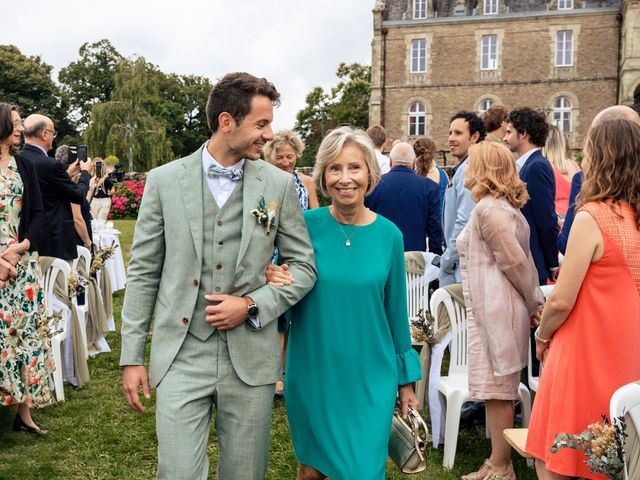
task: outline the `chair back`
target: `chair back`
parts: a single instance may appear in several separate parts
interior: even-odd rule
[[[58,278],[61,276],[64,290],[68,290],[68,279],[71,269],[70,265],[65,261],[56,257],[49,268],[44,274],[44,296],[47,316],[51,316],[53,313],[53,303],[55,287]]]
[[[534,352],[532,350],[531,346],[531,342],[529,342],[529,356],[527,369],[528,381],[529,388],[536,393],[538,388],[540,375],[542,370],[542,365],[540,365],[539,370],[538,376],[534,376],[532,372],[532,364]],[[553,290],[554,285],[545,285],[540,287],[546,302],[546,300]]]
[[[421,275],[411,273],[407,273],[406,276],[407,302],[409,319],[411,320],[416,318],[419,310],[428,310],[428,285],[424,285]]]
[[[611,398],[610,405],[610,417],[612,422],[621,416],[625,416],[627,437],[624,450],[625,456],[624,479],[635,478],[640,474],[640,383],[632,382],[621,387],[615,391]]]
[[[72,267],[74,271],[79,271],[88,277],[91,263],[91,252],[86,248],[82,246],[77,246],[77,250],[78,254],[77,258],[72,261]]]
[[[450,320],[451,326],[452,339],[450,345],[450,356],[449,375],[458,374],[466,374],[468,370],[468,346],[467,315],[466,310],[454,300],[447,290],[443,288],[439,288],[432,294],[430,302],[430,310],[439,324],[438,313],[440,305],[444,305]]]

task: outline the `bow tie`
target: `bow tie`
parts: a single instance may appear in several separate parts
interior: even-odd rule
[[[208,177],[223,176],[229,178],[232,182],[237,182],[242,179],[244,173],[242,169],[238,170],[234,170],[227,168],[222,167],[212,163],[208,168],[207,173]]]

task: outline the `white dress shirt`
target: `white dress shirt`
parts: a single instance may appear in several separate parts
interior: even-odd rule
[[[225,167],[215,160],[207,150],[208,141],[203,148],[202,161],[205,176],[210,191],[216,202],[219,208],[222,208],[232,193],[237,183],[227,177],[219,175],[211,177],[207,175],[208,169],[212,163],[220,167],[238,171],[243,169],[245,159],[242,159],[237,163],[229,167]]]
[[[536,147],[526,152],[522,155],[520,156],[516,162],[517,171],[519,172],[522,169],[529,157],[536,151],[540,149]]]
[[[380,172],[381,174],[385,174],[389,172],[390,170],[390,159],[386,155],[382,154],[379,150],[375,149],[375,154],[380,168]]]

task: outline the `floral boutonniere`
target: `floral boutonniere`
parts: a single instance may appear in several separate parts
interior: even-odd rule
[[[267,205],[263,196],[260,196],[260,200],[257,208],[251,211],[252,215],[256,217],[258,223],[264,227],[267,235],[269,235],[272,227],[274,223],[276,214],[278,209],[278,205],[277,202],[271,202]]]

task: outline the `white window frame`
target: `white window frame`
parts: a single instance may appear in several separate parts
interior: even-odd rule
[[[427,135],[426,116],[426,109],[423,103],[419,101],[416,101],[411,103],[408,110],[408,136],[413,137]]]
[[[560,96],[555,99],[553,104],[552,119],[553,124],[559,128],[563,132],[571,132],[573,127],[572,122],[572,101],[566,96]]]
[[[481,38],[481,43],[480,47],[481,49],[480,70],[498,70],[498,57],[499,53],[498,48],[498,36],[494,34],[489,35],[483,35]]]
[[[480,102],[478,106],[478,115],[481,116],[490,108],[493,106],[494,102],[495,101],[491,98],[485,98],[480,101]]]
[[[555,45],[555,67],[568,67],[573,66],[573,58],[574,36],[572,30],[561,30],[556,32]]]
[[[573,9],[573,0],[558,0],[557,9],[560,10],[569,10]]]
[[[425,73],[427,70],[427,42],[426,38],[420,38],[411,40],[411,58],[410,73]]]
[[[498,1],[500,0],[484,0],[483,7],[483,14],[486,15],[491,15],[498,14]]]
[[[413,19],[422,19],[427,18],[427,0],[413,0]]]

